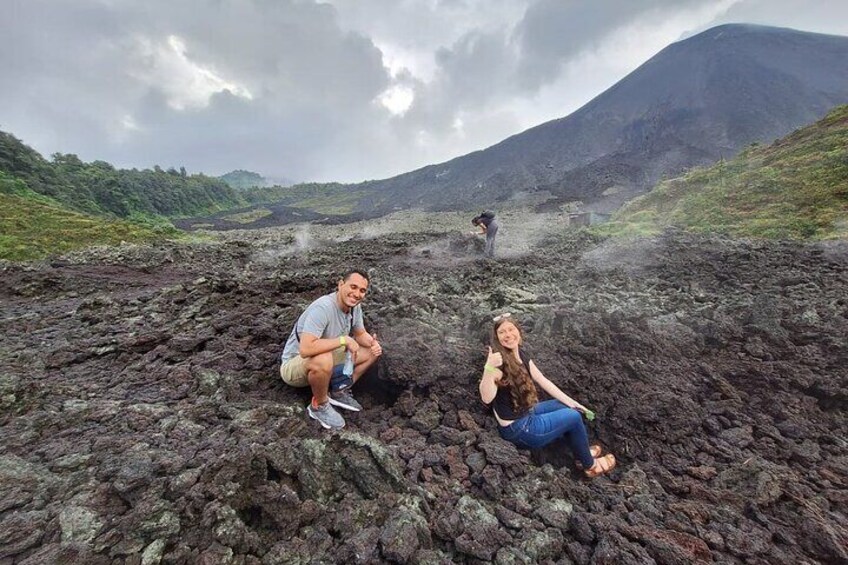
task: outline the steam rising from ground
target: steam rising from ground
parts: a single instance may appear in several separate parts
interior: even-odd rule
[[[254,239],[260,244],[261,249],[254,253],[253,260],[263,264],[275,264],[290,257],[303,254],[321,245],[312,235],[313,226],[309,224],[299,224],[293,227],[272,228],[261,230],[241,230],[235,235],[237,240],[248,234],[257,234]]]
[[[649,266],[656,264],[663,250],[661,243],[653,239],[642,239],[627,241],[610,239],[583,254],[582,260],[586,265],[602,271],[607,271],[619,268],[631,274],[637,273]]]
[[[844,264],[848,264],[848,241],[838,240],[822,241],[818,245],[822,251],[824,256],[833,261]]]
[[[380,224],[365,224],[361,229],[358,236],[362,239],[373,239],[393,232],[392,227],[389,223],[384,223]]]
[[[295,242],[293,251],[296,253],[303,252],[309,249],[312,239],[309,225],[305,225],[294,235]]]
[[[330,225],[297,224],[257,230],[238,230],[216,233],[217,237],[224,240],[254,240],[262,249],[254,258],[266,264],[305,254],[333,243],[354,240],[365,241],[398,233],[444,235],[424,245],[409,249],[409,259],[435,265],[453,265],[478,259],[482,257],[482,247],[470,241],[476,237],[481,243],[485,241],[485,235],[470,235],[475,230],[470,221],[477,212],[435,212],[416,210],[406,210],[378,218],[346,224]],[[496,257],[515,258],[531,253],[545,237],[568,228],[568,219],[565,213],[536,213],[526,208],[515,208],[498,212],[497,217],[500,226],[495,245]],[[464,238],[468,240],[468,245],[463,245]]]
[[[498,233],[495,247],[497,255],[505,257],[519,257],[530,253],[546,236],[565,230],[568,225],[567,217],[560,214],[533,214],[529,212],[518,215],[508,214],[499,222],[501,226]]]
[[[495,242],[495,258],[517,258],[532,252],[544,238],[567,228],[567,217],[557,213],[537,213],[524,209],[516,209],[497,214],[499,229]],[[414,261],[425,261],[428,265],[449,266],[481,259],[486,235],[477,235],[477,229],[470,225],[471,213],[456,217],[457,213],[451,213],[450,217],[444,217],[427,223],[427,227],[438,226],[446,233],[445,237],[415,248],[409,254]],[[431,216],[440,216],[434,212]]]

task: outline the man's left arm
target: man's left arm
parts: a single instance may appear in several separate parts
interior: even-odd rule
[[[381,356],[383,351],[381,345],[377,339],[376,333],[370,334],[367,333],[364,328],[361,328],[353,331],[354,338],[362,347],[366,347],[374,358]]]
[[[370,348],[374,342],[374,338],[363,328],[358,328],[353,330],[353,337],[361,346]]]
[[[367,332],[364,325],[364,321],[361,308],[360,306],[356,306],[352,318],[352,330],[351,334],[356,342],[364,347],[371,348],[375,341],[374,337]]]
[[[383,352],[382,347],[375,332],[370,334],[366,331],[361,307],[357,306],[354,312],[352,327],[352,333],[355,341],[363,347],[367,347],[374,358],[381,356]]]

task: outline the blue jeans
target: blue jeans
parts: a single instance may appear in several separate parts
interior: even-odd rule
[[[561,436],[565,436],[570,448],[586,470],[594,464],[594,459],[590,453],[587,433],[582,418],[582,414],[557,400],[547,400],[536,404],[527,414],[521,417],[508,426],[499,426],[500,436],[520,447],[532,449],[539,448],[549,444]]]
[[[344,365],[342,364],[333,367],[329,389],[331,391],[336,391],[348,388],[353,385],[353,380],[351,376],[346,375],[343,373]]]
[[[495,244],[495,240],[498,230],[499,226],[496,220],[492,220],[487,228],[486,233],[486,239],[484,251],[484,255],[487,257],[492,258],[494,257]]]

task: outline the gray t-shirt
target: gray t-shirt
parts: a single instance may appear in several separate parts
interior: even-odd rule
[[[361,307],[360,305],[355,306],[350,313],[346,313],[339,307],[337,299],[337,291],[319,298],[309,305],[298,319],[287,341],[282,354],[282,361],[285,362],[299,354],[299,344],[298,335],[306,333],[323,338],[330,338],[351,335],[353,330],[364,329],[364,325]]]

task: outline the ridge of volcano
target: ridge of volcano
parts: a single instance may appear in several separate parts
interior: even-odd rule
[[[768,142],[821,118],[835,105],[848,103],[848,38],[756,25],[727,23],[670,45],[600,95],[568,116],[536,126],[488,148],[387,179],[360,183],[355,189],[371,194],[360,200],[357,212],[376,214],[407,207],[443,210],[491,205],[529,191],[548,193],[553,197],[548,207],[576,199],[590,204],[596,211],[609,211],[666,177],[674,176],[694,166],[711,164],[722,157],[730,157],[751,142]]]

